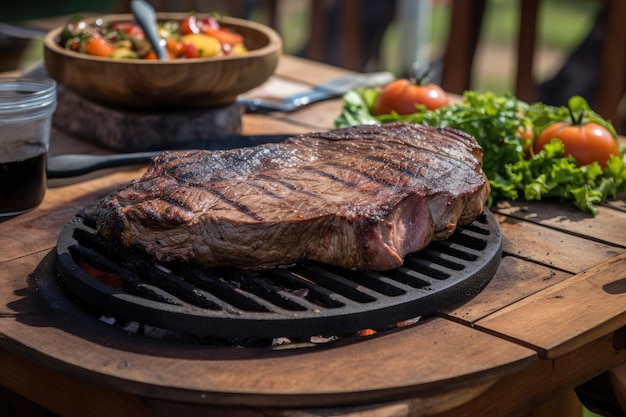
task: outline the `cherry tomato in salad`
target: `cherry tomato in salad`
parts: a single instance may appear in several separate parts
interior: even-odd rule
[[[433,110],[449,105],[449,99],[446,93],[440,86],[430,83],[422,84],[413,80],[403,79],[398,79],[386,85],[382,90],[375,103],[374,110],[375,115],[389,114],[393,111],[401,115],[413,114],[418,111],[416,105],[423,105],[429,110]]]
[[[152,50],[148,50],[142,57],[143,59],[150,60],[157,60],[158,58],[156,52]]]
[[[197,19],[195,15],[189,15],[183,19],[180,23],[180,31],[181,35],[185,35],[194,34],[200,33],[200,29]]]
[[[182,57],[187,58],[196,58],[200,57],[200,54],[197,47],[194,44],[190,42],[183,41],[182,44],[183,46]]]
[[[85,52],[90,55],[98,56],[103,57],[108,57],[112,54],[114,47],[104,39],[100,37],[92,36],[86,40],[85,47]]]
[[[580,166],[587,165],[597,161],[604,169],[611,155],[619,155],[619,146],[617,140],[609,130],[599,124],[591,122],[588,123],[576,124],[565,122],[557,122],[548,126],[539,136],[535,142],[533,148],[535,153],[540,152],[546,144],[555,139],[559,140],[563,143],[566,155],[572,155]]]
[[[243,43],[244,37],[222,26],[215,16],[210,15],[201,18],[192,13],[179,19],[171,19],[158,21],[159,34],[166,42],[169,59],[182,59],[204,57],[216,57],[228,55],[246,55],[248,51]],[[116,59],[154,59],[155,54],[149,52],[150,48],[142,30],[135,22],[119,21],[104,25],[95,21],[90,23],[78,17],[74,17],[69,20],[58,39],[59,45],[67,49],[81,53]]]
[[[176,39],[171,38],[173,39],[168,39],[166,42],[166,49],[170,55],[176,58],[183,56],[184,46],[182,42]]]
[[[126,36],[142,38],[144,37],[143,31],[139,25],[134,23],[126,22],[117,22],[113,25],[113,29],[118,32],[123,32]]]
[[[166,49],[171,59],[172,58],[196,58],[200,56],[200,52],[197,46],[193,42],[174,39],[168,39],[166,43]]]

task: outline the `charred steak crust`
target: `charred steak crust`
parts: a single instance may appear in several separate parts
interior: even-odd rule
[[[473,137],[457,130],[402,123],[350,127],[333,131],[298,135],[282,143],[222,151],[190,151],[166,152],[154,158],[144,176],[100,202],[98,209],[97,229],[101,235],[146,252],[158,260],[185,260],[209,267],[226,265],[249,269],[262,269],[291,265],[304,260],[313,260],[346,268],[384,270],[401,266],[404,255],[421,250],[433,240],[447,238],[458,225],[471,222],[481,213],[490,189],[481,167],[482,150]]]

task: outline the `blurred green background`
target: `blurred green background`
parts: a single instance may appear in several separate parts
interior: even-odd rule
[[[109,13],[115,10],[118,4],[117,0],[86,1],[82,0],[65,0],[61,1],[39,0],[26,0],[22,1],[4,1],[0,6],[0,21],[7,23],[17,23],[25,21],[75,13],[74,12],[88,10],[96,12]]]

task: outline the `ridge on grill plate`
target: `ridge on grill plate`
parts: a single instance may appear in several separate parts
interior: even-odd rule
[[[299,337],[353,333],[363,329],[381,329],[458,304],[473,297],[485,287],[498,267],[502,252],[502,238],[498,222],[489,210],[485,210],[472,224],[458,227],[449,239],[433,242],[420,252],[406,256],[403,267],[383,272],[347,270],[308,261],[289,268],[277,268],[265,271],[245,271],[233,268],[202,268],[182,261],[160,266],[141,254],[130,251],[103,239],[95,232],[93,220],[78,215],[66,224],[58,239],[57,252],[59,277],[65,288],[81,300],[102,314],[189,334],[197,337],[250,338]]]

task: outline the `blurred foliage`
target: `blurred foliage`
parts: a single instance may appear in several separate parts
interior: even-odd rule
[[[544,0],[540,3],[539,18],[539,29],[538,42],[546,46],[570,50],[576,46],[587,34],[601,6],[601,2],[594,2],[586,0]],[[507,0],[488,0],[488,6],[484,24],[484,36],[494,41],[502,40],[507,42],[515,41],[517,34],[517,26],[518,2]]]
[[[66,15],[72,14],[78,12],[91,11],[97,13],[112,13],[118,8],[118,0],[112,0],[87,1],[75,0],[54,1],[46,0],[34,0],[12,1],[6,0],[0,3],[0,21],[7,23],[18,23],[28,20],[46,18],[53,16]]]
[[[540,4],[538,27],[537,45],[555,51],[564,56],[575,48],[589,32],[601,6],[601,2],[582,0],[543,0]],[[519,19],[518,3],[525,0],[488,0],[481,35],[479,42],[503,48],[516,48]],[[443,52],[447,38],[450,10],[446,1],[436,2],[432,10],[430,47],[433,62],[437,60]],[[385,36],[384,63],[387,70],[398,73],[399,56],[403,52],[396,46],[400,44],[398,28],[391,26]],[[511,74],[504,74],[500,77],[493,77],[491,73],[487,78],[477,73],[475,79],[477,89],[489,89],[500,93],[511,87]],[[494,66],[501,67],[502,63],[494,62]],[[505,56],[504,59],[509,59],[513,56]]]

